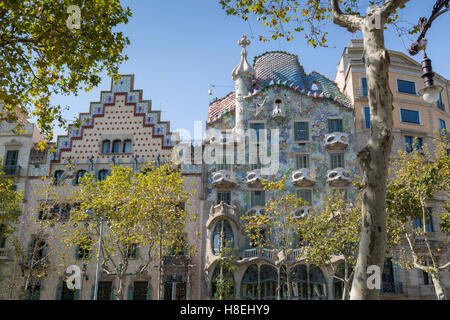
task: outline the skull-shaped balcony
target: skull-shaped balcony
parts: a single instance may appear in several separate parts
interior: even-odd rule
[[[247,217],[248,216],[255,215],[263,215],[265,212],[265,208],[260,206],[256,206],[251,208],[246,212]]]
[[[312,209],[313,208],[309,206],[305,206],[298,209],[294,212],[294,218],[298,219],[303,218],[309,216],[310,212]]]
[[[326,149],[333,150],[345,150],[348,146],[349,142],[349,138],[348,134],[340,132],[335,132],[328,134],[325,136],[324,145]]]
[[[342,187],[346,186],[351,183],[351,180],[349,171],[343,168],[334,168],[336,169],[328,170],[327,173],[327,181],[331,186],[336,187]]]
[[[261,175],[261,170],[259,169],[255,169],[248,172],[247,171],[246,180],[246,185],[252,188],[262,188],[262,183],[263,179]]]
[[[297,187],[309,187],[313,186],[317,182],[310,174],[310,170],[305,168],[304,168],[297,170],[292,173],[292,184]]]
[[[237,184],[237,182],[230,171],[226,170],[220,170],[212,174],[212,186],[215,188],[226,189],[230,189],[234,188]]]

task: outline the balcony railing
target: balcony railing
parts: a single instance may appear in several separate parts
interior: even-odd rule
[[[16,165],[12,166],[8,166],[8,165],[3,167],[3,170],[6,176],[19,176],[20,174],[20,172],[21,166]]]
[[[9,260],[10,258],[10,253],[8,249],[4,248],[0,248],[0,260]]]
[[[368,88],[366,87],[361,87],[357,89],[357,93],[358,97],[363,98],[364,98],[368,96]]]
[[[271,249],[267,249],[261,248],[257,247],[259,248],[245,249],[244,252],[244,258],[263,258],[269,260],[273,262],[277,259],[277,255],[275,250]]]
[[[391,282],[383,281],[382,283],[381,290],[381,294],[403,294],[403,284],[400,282]]]

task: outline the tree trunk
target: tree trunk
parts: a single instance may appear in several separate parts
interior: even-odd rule
[[[361,238],[353,283],[349,299],[355,300],[379,299],[379,288],[369,289],[367,285],[368,274],[366,269],[372,265],[379,266],[382,273],[384,263],[387,237],[386,224],[386,185],[389,160],[393,140],[392,133],[392,122],[393,99],[389,84],[389,55],[384,44],[384,38],[383,23],[380,29],[370,29],[372,24],[370,19],[364,18],[361,28],[364,40],[364,59],[368,89],[368,96],[371,118],[371,132],[369,140],[365,147],[358,154],[358,159],[361,166],[364,186],[362,201],[362,229]]]
[[[124,286],[126,283],[126,273],[124,272],[122,272],[119,276],[118,290],[116,294],[116,300],[124,300],[124,295],[125,289],[124,291]]]
[[[445,289],[443,286],[439,272],[432,272],[431,275],[435,292],[436,295],[438,300],[447,300],[447,295],[446,297]]]

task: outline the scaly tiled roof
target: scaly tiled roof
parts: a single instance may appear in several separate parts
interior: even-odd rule
[[[298,59],[297,55],[279,51],[267,52],[254,58],[254,67],[256,74],[253,90],[248,97],[255,95],[267,88],[275,85],[288,87],[301,93],[314,98],[330,99],[346,107],[351,107],[350,101],[339,89],[333,81],[314,71],[310,74],[306,74]],[[208,115],[208,123],[213,122],[217,120],[222,113],[233,110],[235,106],[235,94],[231,93],[224,98],[215,101],[210,104]],[[317,90],[312,89],[313,84],[317,84]]]

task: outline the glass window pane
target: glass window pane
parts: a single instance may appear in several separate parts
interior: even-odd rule
[[[420,119],[419,112],[414,110],[402,109],[400,109],[401,115],[401,121],[403,122],[416,124],[420,124]]]
[[[367,96],[368,95],[367,80],[365,77],[363,78],[361,78],[361,80],[362,92],[363,96]]]
[[[308,122],[295,122],[294,125],[294,135],[295,141],[305,141],[309,140],[309,133]]]
[[[415,83],[410,81],[401,80],[397,80],[398,91],[402,93],[415,94],[416,94],[415,85]]]
[[[121,141],[119,140],[115,140],[113,143],[112,153],[120,153],[121,151]]]
[[[365,127],[366,129],[370,128],[370,108],[368,107],[364,107],[364,113]]]
[[[300,169],[305,168],[309,169],[309,155],[296,155],[296,169]]]
[[[335,153],[330,155],[331,161],[331,169],[340,168],[345,168],[344,155],[343,153]]]
[[[109,140],[105,140],[104,142],[103,140],[102,149],[102,153],[110,153],[110,142]]]
[[[338,132],[343,132],[343,123],[342,119],[329,119],[328,122],[329,133]]]
[[[251,205],[252,207],[259,206],[265,206],[265,191],[252,191],[251,194]]]
[[[304,201],[308,202],[308,205],[311,206],[312,206],[312,190],[310,189],[298,189],[297,192],[297,196],[303,200]]]

